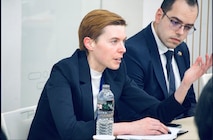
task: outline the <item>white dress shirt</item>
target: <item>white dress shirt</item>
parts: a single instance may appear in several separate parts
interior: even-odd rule
[[[165,46],[158,37],[154,29],[153,23],[153,21],[151,25],[152,31],[153,33],[157,44],[160,57],[162,66],[163,68],[164,76],[166,81],[167,89],[168,91],[169,89],[168,90],[169,84],[169,82],[167,78],[166,62],[167,60],[166,61],[166,56],[163,54],[169,50],[174,51],[174,49],[170,49]],[[180,86],[181,80],[178,67],[176,62],[174,58],[174,55],[172,58],[172,65],[175,78],[175,85],[176,89]]]

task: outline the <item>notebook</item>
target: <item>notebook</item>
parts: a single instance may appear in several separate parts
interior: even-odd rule
[[[177,136],[178,133],[181,129],[182,128],[168,127],[171,132],[171,134],[154,135],[150,136],[146,136],[132,135],[119,135],[116,137],[117,139],[128,140],[172,140],[178,137]]]

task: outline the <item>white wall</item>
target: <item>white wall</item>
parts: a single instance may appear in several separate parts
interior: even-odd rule
[[[54,63],[65,57],[69,57],[77,47],[78,41],[77,31],[79,22],[81,19],[81,1],[77,1],[63,0],[63,2],[56,0],[52,0],[50,3],[50,0],[29,0],[24,3],[22,1],[22,32],[21,67],[21,106],[25,106],[37,104],[39,98],[42,90],[47,79],[49,77],[50,71]]]
[[[11,110],[20,106],[20,98],[21,80],[21,5],[21,1],[19,0],[2,0],[1,3],[1,110],[4,111]]]
[[[74,50],[78,47],[78,41],[77,32],[80,21],[82,17],[82,11],[96,8],[101,5],[97,0],[96,4],[94,0],[92,5],[87,7],[82,3],[89,3],[84,0],[80,1],[66,0],[62,2],[57,0],[1,0],[2,16],[1,15],[2,26],[2,57],[1,62],[2,66],[1,73],[1,111],[3,112],[8,111],[22,107],[37,104],[39,98],[43,87],[49,75],[52,65],[62,58],[70,56]]]
[[[149,23],[155,19],[155,14],[157,10],[160,6],[163,0],[142,0],[144,1],[143,4],[142,15],[143,13],[143,22],[142,27],[146,27]]]
[[[127,24],[126,33],[127,33],[127,37],[129,37],[136,33],[140,30],[141,30],[143,21],[143,10],[142,12],[143,6],[143,0],[125,0],[125,2],[122,0],[102,0],[102,7],[103,9],[107,9],[120,15],[126,20]]]

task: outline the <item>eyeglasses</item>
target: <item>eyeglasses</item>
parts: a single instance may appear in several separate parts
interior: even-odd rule
[[[163,11],[166,16],[170,21],[171,30],[172,29],[176,31],[182,28],[183,26],[184,28],[184,32],[187,33],[189,34],[187,35],[194,33],[192,32],[196,31],[196,28],[192,25],[183,24],[179,21],[171,18]]]

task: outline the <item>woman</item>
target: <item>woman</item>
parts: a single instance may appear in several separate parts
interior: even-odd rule
[[[62,139],[78,139],[82,140],[91,139],[95,132],[96,122],[94,116],[101,78],[102,76],[105,83],[109,84],[114,95],[115,99],[115,109],[114,116],[115,122],[113,126],[114,135],[123,134],[152,135],[163,134],[168,133],[168,129],[162,122],[169,122],[176,116],[184,111],[188,107],[182,105],[187,91],[192,83],[200,77],[211,65],[212,59],[206,56],[206,63],[204,64],[201,57],[198,58],[191,68],[187,71],[183,80],[184,84],[182,84],[175,94],[163,102],[160,102],[154,98],[144,93],[144,91],[137,87],[135,83],[127,76],[124,62],[122,61],[123,55],[126,51],[124,44],[126,37],[125,29],[126,23],[123,18],[116,14],[106,10],[93,10],[84,17],[79,28],[79,41],[80,49],[77,49],[71,57],[62,60],[54,65],[50,76],[44,88],[40,98],[35,116],[32,123],[28,138],[29,140]],[[120,122],[123,120],[129,121],[131,119],[135,119],[134,117],[130,118],[126,115],[122,105],[126,104],[131,110],[144,118],[129,122]]]

